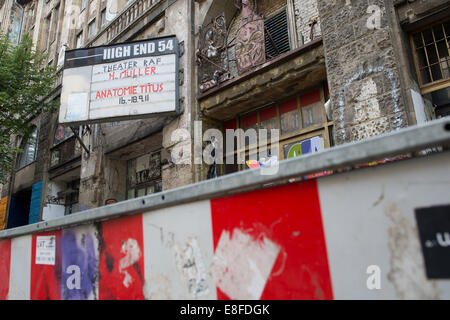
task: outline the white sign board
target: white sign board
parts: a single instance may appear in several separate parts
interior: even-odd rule
[[[122,120],[174,113],[178,113],[178,49],[176,37],[167,37],[164,38],[108,46],[66,51],[63,76],[59,122],[70,124],[89,123]]]
[[[52,236],[37,236],[36,241],[36,253],[35,262],[36,264],[51,265],[55,265],[55,254],[56,242],[56,238],[53,234]]]

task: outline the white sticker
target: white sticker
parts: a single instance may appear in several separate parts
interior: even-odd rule
[[[35,264],[51,265],[55,265],[55,254],[56,242],[56,238],[53,234],[53,236],[38,236],[36,240],[36,257]]]

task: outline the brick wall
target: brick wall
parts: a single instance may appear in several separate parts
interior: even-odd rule
[[[317,19],[318,23],[314,27],[313,38],[321,37],[321,33],[319,17],[319,12],[317,6],[317,0],[293,0],[296,27],[298,34],[299,43],[301,46],[302,42],[301,40],[302,38],[305,44],[311,40],[310,33],[311,27],[308,25],[314,20],[312,19]]]

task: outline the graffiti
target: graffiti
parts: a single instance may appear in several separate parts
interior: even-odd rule
[[[53,204],[60,205],[61,203],[61,198],[60,198],[56,196],[47,195],[47,204]]]
[[[185,248],[181,248],[178,244],[174,246],[175,254],[175,259],[177,264],[178,270],[183,276],[187,280],[189,293],[196,298],[200,296],[207,295],[209,291],[206,278],[207,280],[206,268],[205,268],[199,246],[196,238],[192,237],[187,240]]]
[[[126,269],[138,262],[141,257],[141,251],[139,247],[138,242],[134,239],[129,238],[127,241],[122,244],[122,248],[121,252],[126,255],[119,262],[119,272],[124,275],[123,284],[127,289],[133,281],[133,279]]]
[[[203,28],[200,29],[199,41],[198,46],[199,48],[196,54],[197,58],[197,63],[199,67],[199,88],[201,92],[203,92],[215,86],[229,78],[228,54],[226,38],[227,39],[226,21],[224,12]]]
[[[336,120],[336,136],[339,136],[344,142],[347,138],[344,126],[345,128],[345,118],[344,120],[345,106],[344,95],[345,91],[351,84],[368,76],[378,74],[376,73],[381,73],[389,80],[390,86],[391,95],[393,103],[393,113],[398,116],[401,112],[399,102],[399,97],[395,77],[393,72],[390,68],[383,66],[369,66],[356,72],[352,77],[347,80],[343,86],[336,91],[337,93],[336,102],[338,118]],[[392,124],[394,130],[399,130],[404,124],[402,117],[396,117]]]

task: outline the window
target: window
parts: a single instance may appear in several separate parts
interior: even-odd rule
[[[107,22],[106,17],[106,8],[102,10],[101,13],[101,26],[103,27],[106,23]]]
[[[65,215],[69,215],[74,213],[79,212],[79,196],[80,180],[74,180],[74,181],[67,183],[67,189],[63,192],[64,196]]]
[[[23,139],[20,149],[24,151],[18,155],[18,156],[16,168],[20,169],[30,164],[36,160],[37,149],[38,139],[38,131],[36,127],[34,127],[31,133],[28,137]]]
[[[147,195],[162,191],[161,170],[161,155],[159,151],[154,153],[148,154],[142,156],[128,161],[127,167],[127,199],[130,199]]]
[[[331,132],[333,123],[328,121],[326,115],[324,105],[329,93],[326,84],[322,86],[314,88],[296,95],[284,101],[267,106],[230,120],[224,123],[224,133],[226,138],[226,129],[232,129],[241,128],[245,131],[251,128],[256,129],[267,129],[268,156],[277,156],[279,160],[317,152],[332,145],[331,136]],[[236,137],[234,137],[234,151],[235,164],[227,164],[223,167],[226,173],[230,173],[247,168],[246,164],[237,164],[237,156],[238,152],[245,153],[245,160],[258,159],[258,152],[262,150],[257,146],[249,144],[246,134],[245,146],[238,150]],[[271,149],[270,146],[271,140],[270,129],[279,129],[279,146],[276,154],[270,154]],[[227,152],[225,142],[224,147],[224,163],[226,163]]]
[[[411,43],[416,71],[424,101],[426,105],[431,105],[437,118],[446,116],[450,116],[450,25],[450,21],[443,21],[435,24],[411,34]]]
[[[265,31],[265,40],[266,56],[268,60],[278,55],[290,50],[290,45],[288,27],[288,23],[287,12],[286,7],[281,10],[267,18],[264,23]]]
[[[56,128],[55,131],[54,137],[53,146],[55,146],[61,143],[74,136],[74,133],[70,127],[59,124]]]
[[[83,45],[83,33],[82,31],[78,33],[76,37],[76,48],[81,48]]]
[[[57,33],[58,29],[59,11],[59,4],[54,10],[54,16],[53,29],[52,36],[51,40],[52,42],[56,40]]]
[[[47,49],[49,42],[50,31],[51,23],[51,14],[50,14],[46,17],[45,22],[45,29],[44,40],[45,38],[44,45],[44,50]]]
[[[88,36],[90,39],[93,35],[94,36],[96,29],[96,24],[95,17],[88,25]]]
[[[82,0],[81,5],[81,11],[82,11],[86,8],[87,4],[87,0]]]
[[[450,85],[450,58],[449,54],[450,32],[450,21],[437,24],[428,28],[412,34],[412,43],[416,68],[416,69],[423,94],[424,93],[433,91],[438,88],[434,85],[446,83],[444,86]]]

